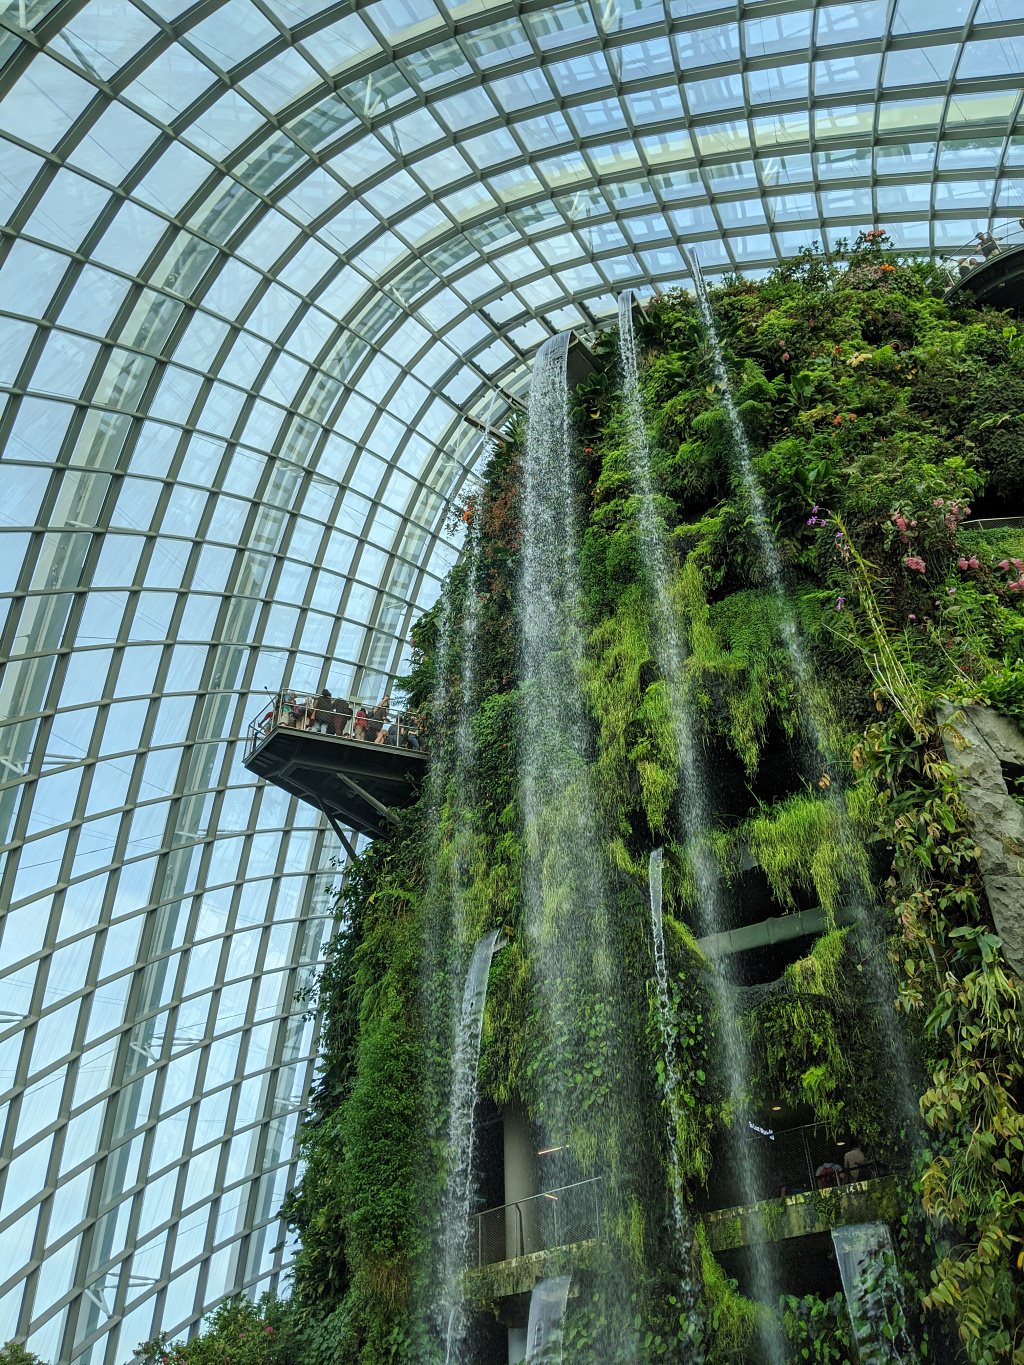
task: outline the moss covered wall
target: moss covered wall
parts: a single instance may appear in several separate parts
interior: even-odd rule
[[[1022,514],[1024,345],[1002,316],[946,305],[930,267],[894,260],[875,238],[832,265],[810,255],[757,284],[736,279],[713,293],[737,400],[784,562],[787,602],[768,591],[736,474],[728,426],[692,297],[673,293],[651,302],[639,335],[659,506],[670,550],[672,609],[689,647],[688,677],[709,755],[723,775],[711,844],[734,889],[759,864],[774,915],[815,904],[829,917],[858,882],[894,969],[889,999],[872,999],[863,968],[864,934],[840,926],[794,948],[771,993],[752,997],[745,1023],[758,1070],[750,1105],[781,1099],[865,1140],[894,1173],[894,1219],[915,1333],[937,1360],[947,1325],[973,1365],[1021,1365],[1024,1312],[1024,1050],[1019,979],[1009,970],[984,897],[974,840],[935,709],[943,701],[990,704],[1024,717],[1024,532],[966,527],[974,501]],[[443,1172],[444,1040],[434,1027],[447,988],[437,929],[453,886],[465,907],[466,933],[501,925],[509,940],[491,971],[479,1081],[488,1102],[536,1105],[546,1037],[521,928],[522,829],[514,762],[520,715],[514,619],[522,431],[514,425],[495,451],[469,513],[479,531],[479,557],[452,572],[446,603],[419,622],[410,692],[431,714],[436,773],[419,806],[350,870],[339,905],[340,930],[319,993],[326,1020],[323,1072],[305,1133],[306,1175],[287,1212],[302,1234],[293,1307],[311,1359],[368,1365],[438,1360],[423,1318],[423,1271]],[[628,1157],[632,1201],[609,1232],[607,1253],[628,1284],[644,1363],[680,1358],[679,1279],[695,1279],[707,1310],[699,1354],[709,1362],[754,1362],[756,1308],[727,1280],[699,1228],[699,1210],[742,1107],[726,1103],[706,961],[692,933],[694,885],[675,817],[677,770],[664,686],[653,661],[651,604],[640,557],[611,336],[598,341],[601,370],[575,397],[588,647],[585,684],[592,720],[603,859],[614,874],[622,967],[638,985],[632,1027],[642,1076]],[[698,1234],[688,1264],[679,1264],[668,1230],[667,1154],[645,909],[646,855],[656,844],[666,846],[666,932],[683,1066],[678,1147]],[[879,1014],[896,1010],[918,1061],[922,1142],[901,1121],[880,1068]],[[795,1359],[853,1360],[841,1311],[826,1301],[790,1299],[781,1311]],[[607,1325],[583,1294],[570,1315],[566,1360],[608,1365]],[[799,695],[778,641],[783,611],[798,619],[817,677],[813,697]],[[444,647],[474,594],[479,613],[473,695],[461,698],[458,653]],[[472,713],[473,781],[459,783],[446,759],[461,703]],[[810,755],[800,723],[811,706],[828,735],[828,759]],[[590,1088],[614,1086],[596,1037]]]

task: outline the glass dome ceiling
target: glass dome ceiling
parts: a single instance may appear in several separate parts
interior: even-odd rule
[[[321,953],[337,841],[310,811],[251,781],[239,762],[244,723],[279,680],[374,698],[401,663],[409,627],[459,552],[449,510],[481,459],[487,436],[524,397],[531,353],[549,333],[611,320],[617,292],[684,282],[680,245],[693,248],[708,273],[761,271],[808,245],[883,223],[898,246],[941,253],[1024,215],[1024,17],[1018,0],[576,0],[555,4],[523,0],[201,0],[0,0],[0,446],[3,462],[0,576],[0,843],[4,851],[0,956],[0,1157],[9,1159],[0,1216],[0,1339],[20,1332],[46,1358],[115,1364],[154,1331],[184,1328],[228,1290],[275,1285],[291,1252],[273,1217],[296,1170],[295,1135],[315,1056],[314,1027],[294,997]]]

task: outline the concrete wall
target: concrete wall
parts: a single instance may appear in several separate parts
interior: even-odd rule
[[[537,1249],[537,1205],[531,1197],[539,1193],[535,1145],[532,1127],[524,1110],[519,1105],[511,1105],[504,1112],[504,1196],[506,1206],[520,1202],[519,1216],[514,1208],[508,1208],[506,1219],[506,1255],[509,1259]]]

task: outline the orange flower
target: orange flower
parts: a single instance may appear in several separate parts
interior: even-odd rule
[[[883,271],[888,272],[892,272],[895,270],[895,266],[891,264],[882,264],[880,268]]]

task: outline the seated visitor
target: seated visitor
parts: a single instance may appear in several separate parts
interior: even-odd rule
[[[958,273],[962,279],[974,268],[977,263],[976,258],[963,258],[958,265]]]

